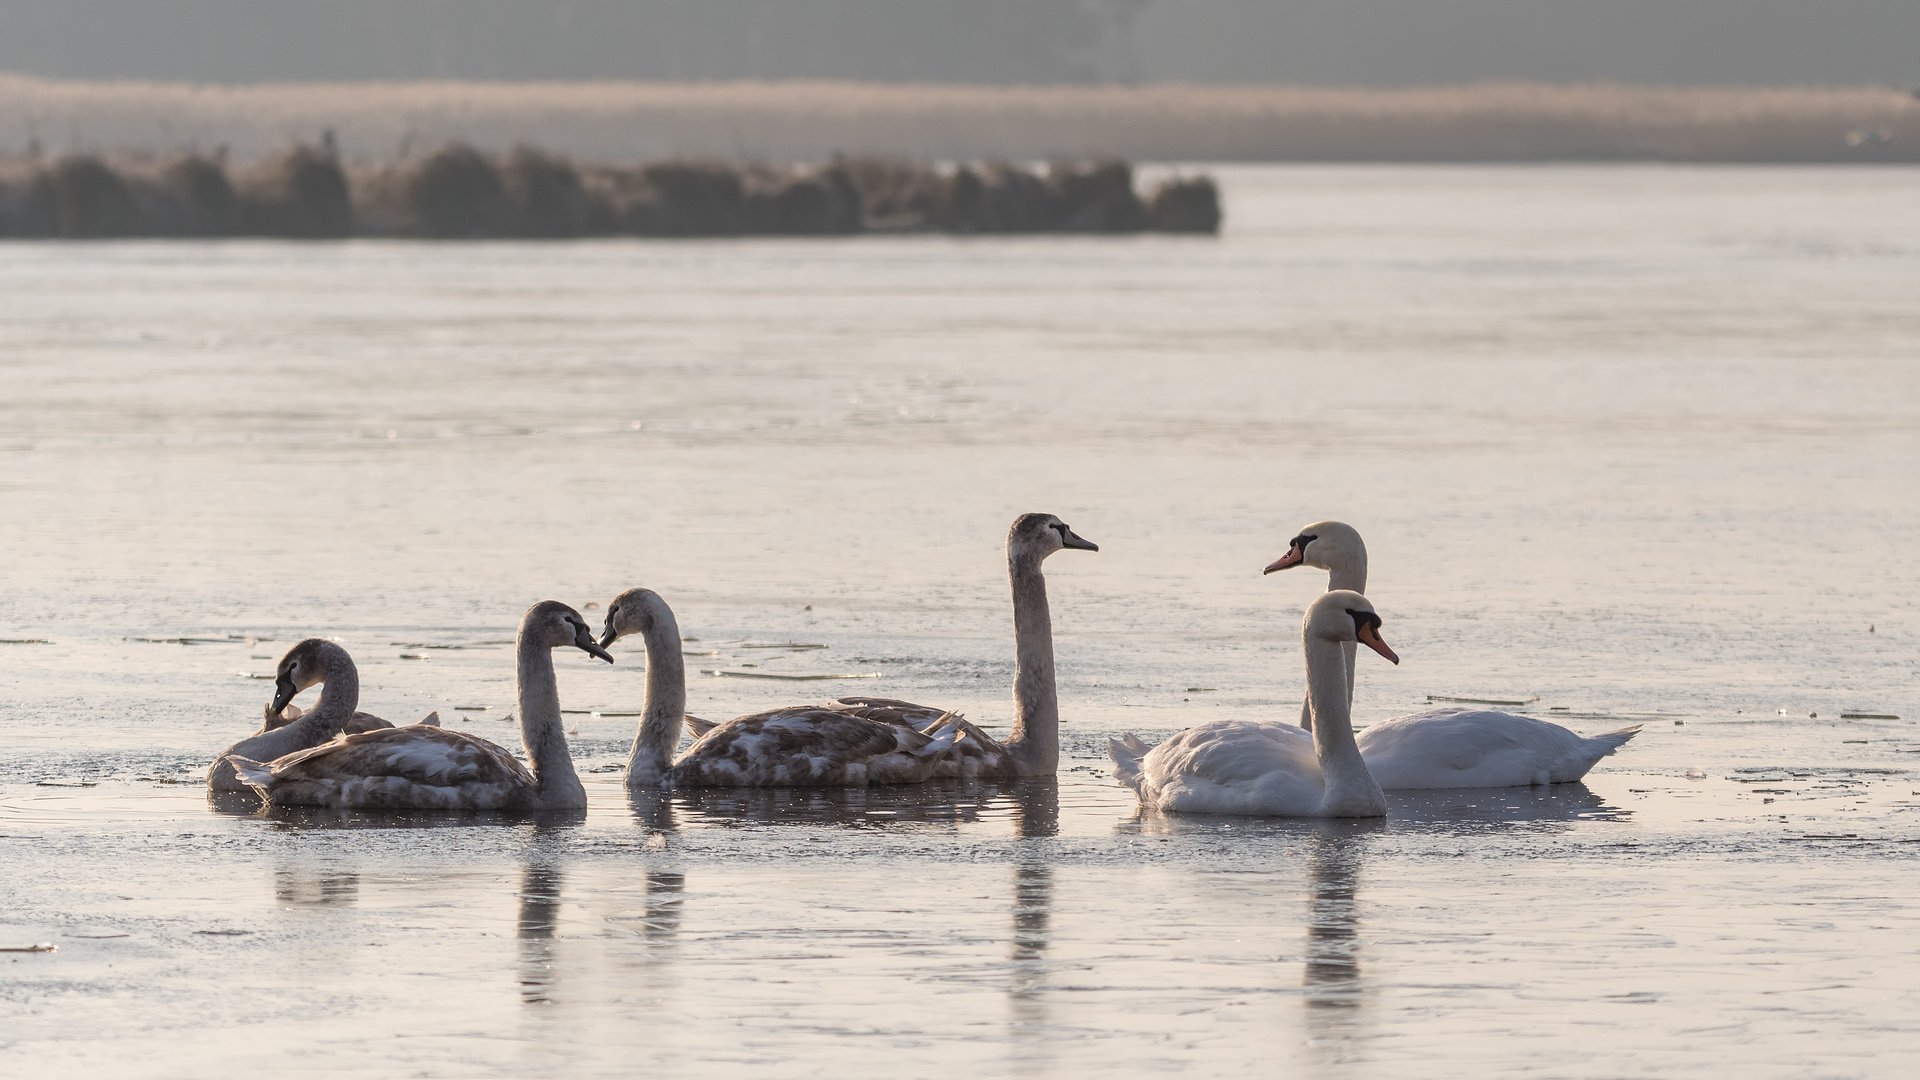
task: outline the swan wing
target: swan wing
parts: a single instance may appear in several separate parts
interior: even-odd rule
[[[425,725],[412,725],[343,736],[326,744],[282,757],[270,763],[270,781],[260,787],[270,800],[278,804],[364,807],[498,809],[512,804],[514,798],[538,787],[531,772],[505,749],[477,736]]]
[[[356,711],[343,727],[343,734],[358,734],[376,730],[389,729],[395,727],[391,723],[373,714]]]
[[[675,786],[831,786],[902,782],[925,778],[933,762],[915,755],[936,742],[931,735],[829,707],[802,707],[776,710],[740,718],[715,726],[686,750],[671,768]]]
[[[948,711],[903,700],[855,695],[838,698],[826,703],[827,708],[895,725],[925,730],[929,724],[943,719]]]
[[[1580,779],[1599,758],[1609,754],[1633,734],[1616,732],[1589,740],[1564,727],[1529,717],[1489,710],[1439,709],[1408,715],[1368,727],[1356,739],[1369,770],[1383,790],[1523,786],[1567,782]]]
[[[1183,730],[1139,758],[1137,790],[1142,804],[1159,810],[1200,813],[1319,816],[1324,798],[1324,783],[1311,734],[1295,726],[1244,721],[1218,721]]]

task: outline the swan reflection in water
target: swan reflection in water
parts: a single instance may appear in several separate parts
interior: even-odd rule
[[[1059,783],[1052,777],[1026,779],[1005,786],[1014,803],[1011,813],[1013,835],[1019,839],[1013,869],[1013,897],[1008,991],[1010,1039],[1023,1072],[1043,1072],[1053,1057],[1046,981],[1053,968],[1048,955],[1051,943],[1054,890],[1052,845],[1038,842],[1057,836],[1060,828]]]
[[[1333,1051],[1331,1062],[1358,1036],[1373,991],[1364,978],[1362,925],[1363,869],[1374,836],[1399,831],[1440,832],[1470,837],[1513,826],[1564,834],[1580,822],[1628,820],[1632,813],[1612,805],[1582,782],[1526,788],[1420,790],[1387,792],[1387,818],[1366,820],[1262,818],[1175,814],[1140,809],[1124,828],[1136,828],[1144,835],[1230,838],[1232,845],[1259,845],[1262,840],[1285,842],[1287,849],[1306,855],[1304,946],[1300,982],[1309,1041],[1314,1046]]]
[[[1364,836],[1381,830],[1380,822],[1313,822],[1308,873],[1308,904],[1302,985],[1310,1015],[1321,1012],[1320,1020],[1339,1022],[1339,1013],[1351,1013],[1363,1003],[1358,909],[1359,871],[1364,859]],[[1310,1024],[1310,1034],[1317,1038],[1336,1034],[1321,1023]]]
[[[273,890],[276,903],[281,906],[327,906],[350,907],[358,902],[360,876],[357,872],[326,863],[317,863],[299,859],[288,858],[280,861],[273,869]]]
[[[1396,791],[1387,793],[1389,824],[1411,825],[1424,831],[1479,832],[1488,824],[1567,824],[1585,821],[1626,821],[1633,813],[1612,805],[1581,781],[1550,786]]]
[[[628,791],[629,804],[637,823],[653,831],[669,835],[679,821],[729,828],[793,825],[894,828],[904,823],[945,825],[985,821],[1004,813],[1018,817],[1017,807],[1025,781],[970,781],[940,779],[912,785],[865,787],[792,787],[700,788]],[[1057,797],[1054,822],[1057,830]]]
[[[517,896],[519,902],[516,929],[519,957],[518,984],[522,1004],[532,1006],[553,1005],[553,993],[559,982],[559,928],[563,916],[565,876],[563,865],[582,815],[568,812],[541,814],[531,820],[532,832]]]

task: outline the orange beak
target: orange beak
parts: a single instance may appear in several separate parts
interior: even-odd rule
[[[1281,571],[1301,564],[1304,556],[1303,546],[1294,544],[1282,557],[1268,565],[1263,571],[1263,575]]]
[[[1397,666],[1400,660],[1396,653],[1382,640],[1376,627],[1369,625],[1362,625],[1357,630],[1357,636],[1359,641]]]

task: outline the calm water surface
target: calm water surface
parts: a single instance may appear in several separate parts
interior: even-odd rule
[[[57,953],[0,953],[0,1074],[178,1078],[234,1071],[363,1076],[930,1075],[1909,1076],[1920,1059],[1920,401],[1920,170],[1243,168],[1222,171],[1231,217],[1224,238],[773,241],[551,245],[11,244],[0,248],[0,638],[0,746],[0,948],[51,942]],[[600,602],[644,584],[675,604],[697,671],[880,675],[854,684],[695,677],[689,708],[720,718],[851,687],[948,704],[989,725],[1007,722],[1012,649],[1001,543],[1013,516],[1051,510],[1103,548],[1049,560],[1068,756],[1057,783],[628,798],[617,772],[645,675],[637,648],[611,669],[573,653],[556,658],[592,808],[557,820],[273,813],[209,804],[197,779],[212,754],[255,727],[279,652],[304,635],[340,638],[361,663],[364,708],[404,722],[426,713],[511,744],[511,631],[532,601]],[[1377,722],[1442,695],[1510,699],[1587,732],[1643,722],[1643,735],[1579,786],[1395,796],[1384,824],[1142,817],[1105,772],[1103,738],[1230,716],[1290,718],[1302,694],[1297,618],[1325,574],[1258,575],[1300,525],[1329,516],[1361,528],[1397,669],[1361,656],[1355,716]]]

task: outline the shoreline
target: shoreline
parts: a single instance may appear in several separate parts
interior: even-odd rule
[[[781,161],[824,160],[839,154],[940,161],[1126,158],[1137,161],[1286,162],[1594,162],[1859,163],[1920,162],[1920,97],[1901,87],[1688,88],[1590,84],[1497,83],[1388,89],[1193,85],[1008,87],[827,82],[640,83],[436,82],[290,83],[244,85],[56,80],[0,73],[0,157],[84,153],[112,155],[226,151],[239,161],[259,160],[332,129],[346,160],[388,160],[458,141],[496,154],[524,142],[564,155],[616,163],[680,157]]]

